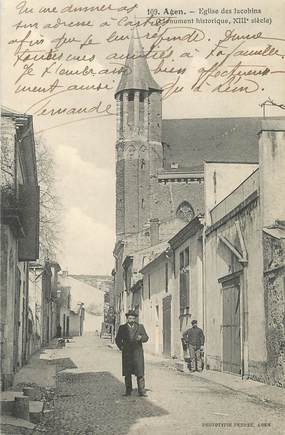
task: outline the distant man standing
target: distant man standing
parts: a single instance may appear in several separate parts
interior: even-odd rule
[[[184,342],[188,345],[190,361],[190,371],[197,371],[202,370],[202,355],[205,338],[204,335],[203,330],[197,326],[197,320],[191,320],[192,327],[187,330],[183,333],[183,338]]]
[[[140,396],[146,397],[145,389],[144,370],[144,356],[142,343],[147,342],[149,338],[143,325],[136,322],[137,315],[135,311],[130,310],[126,315],[127,321],[126,323],[120,326],[117,334],[115,340],[117,346],[122,352],[122,373],[125,378],[125,383],[126,389],[125,396],[130,396],[132,392],[132,373],[137,377],[138,392]]]

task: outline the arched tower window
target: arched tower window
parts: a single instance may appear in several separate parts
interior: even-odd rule
[[[146,96],[144,92],[142,90],[139,94],[139,122],[142,123],[143,123],[144,119],[144,103]]]
[[[189,222],[193,219],[194,215],[194,211],[191,205],[188,201],[183,201],[178,207],[176,211],[176,217],[177,217],[185,221]]]
[[[134,101],[134,92],[132,91],[131,90],[128,94],[128,100],[129,102]]]
[[[129,91],[128,94],[128,124],[132,124],[134,121],[134,91]]]
[[[133,159],[134,155],[136,151],[136,148],[132,145],[131,145],[127,148],[126,153],[126,157],[129,159]]]

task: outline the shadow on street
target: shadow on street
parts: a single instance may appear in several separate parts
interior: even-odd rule
[[[102,372],[64,373],[58,373],[57,380],[57,391],[54,404],[55,410],[51,420],[45,422],[45,427],[46,433],[53,434],[76,434],[81,433],[87,435],[95,435],[100,434],[113,435],[126,435],[131,427],[141,418],[164,416],[168,414],[168,412],[150,402],[145,398],[138,397],[135,390],[132,396],[128,397],[123,397],[124,389],[124,384],[120,382],[109,372],[104,371]]]

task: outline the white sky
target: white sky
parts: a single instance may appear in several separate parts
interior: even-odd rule
[[[34,132],[42,132],[48,145],[53,149],[57,165],[58,187],[65,209],[63,239],[63,251],[59,256],[60,265],[72,273],[109,274],[113,266],[112,250],[114,246],[115,204],[115,117],[95,118],[78,121],[81,117],[61,116],[56,118],[34,115]],[[236,29],[239,34],[255,33],[262,31],[264,35],[277,38],[284,38],[284,20],[285,8],[283,0],[274,0],[270,2],[259,0],[247,1],[205,2],[191,1],[190,7],[188,1],[176,0],[167,4],[167,8],[184,9],[186,13],[184,17],[191,18],[190,10],[196,10],[200,7],[209,8],[251,8],[262,9],[262,14],[238,15],[240,17],[272,17],[273,24],[214,25],[192,25],[205,31],[206,36],[202,43],[195,45],[183,42],[173,43],[174,51],[173,66],[187,66],[187,72],[181,77],[181,83],[184,87],[184,91],[164,101],[163,106],[163,118],[219,117],[232,116],[261,116],[260,105],[269,95],[274,101],[285,104],[284,74],[275,74],[259,82],[265,90],[247,95],[240,94],[211,93],[207,86],[203,93],[192,92],[191,88],[199,68],[204,65],[209,67],[213,60],[205,60],[205,56],[227,29]],[[15,81],[20,73],[20,63],[13,69],[15,44],[8,45],[8,41],[25,35],[27,30],[16,30],[11,26],[21,20],[39,23],[39,30],[33,30],[33,38],[45,38],[42,48],[49,48],[53,38],[61,36],[65,30],[67,36],[81,39],[90,33],[94,41],[101,43],[93,48],[86,48],[85,53],[96,53],[96,60],[92,65],[93,69],[108,66],[106,55],[115,51],[126,54],[128,47],[128,41],[110,44],[106,43],[106,35],[111,33],[115,28],[116,19],[127,14],[115,12],[108,12],[81,14],[16,14],[15,6],[19,2],[4,0],[2,8],[2,51],[6,59],[2,64],[2,100],[3,104],[23,113],[43,95],[33,93],[15,94]],[[107,81],[114,89],[100,93],[89,92],[65,93],[52,99],[52,103],[56,106],[76,105],[81,106],[94,105],[102,96],[105,103],[110,103],[115,111],[113,94],[120,76],[108,76]],[[90,30],[85,28],[62,29],[54,31],[43,30],[42,25],[56,20],[60,16],[64,21],[93,19],[94,26]],[[40,1],[26,1],[26,7],[37,9],[42,5],[60,9],[69,4],[79,6],[104,4],[97,1],[68,0]],[[245,63],[260,64],[284,71],[284,59],[280,56],[255,57],[241,59]],[[162,14],[166,2],[159,0],[143,2],[129,18],[147,16],[147,8],[157,8]],[[246,42],[248,48],[264,48],[269,44],[279,48],[280,53],[285,53],[285,41],[259,40]],[[40,80],[37,69],[35,78],[22,79],[19,83],[45,86],[51,82],[50,76]],[[173,79],[173,75],[160,73],[155,75],[156,80],[161,86]],[[92,84],[98,83],[97,77],[78,81],[74,78],[65,80],[65,84],[79,83]],[[193,17],[206,18],[233,18],[229,15],[199,15],[195,13]],[[111,3],[114,8],[134,3],[115,0]],[[183,51],[191,51],[195,56],[189,59],[179,57]],[[99,24],[108,19],[113,26],[100,29]],[[138,31],[142,35],[155,29],[149,26]],[[129,34],[129,27],[116,29],[124,35]],[[70,62],[68,68],[79,68],[79,62]],[[148,61],[152,69],[157,66],[157,61]],[[149,48],[151,41],[143,41],[144,47]],[[76,45],[69,44],[63,48],[67,51]],[[73,53],[82,54],[77,49],[73,49]],[[170,44],[164,43],[160,48],[165,48]],[[174,34],[181,34],[181,29]]]

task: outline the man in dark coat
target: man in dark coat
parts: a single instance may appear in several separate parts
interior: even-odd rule
[[[190,328],[183,333],[183,341],[188,345],[190,361],[190,371],[198,371],[203,369],[203,365],[202,356],[204,343],[205,339],[204,334],[202,329],[197,326],[197,320],[192,320],[191,325],[192,323],[192,328]]]
[[[132,373],[137,377],[138,392],[140,396],[146,396],[145,390],[144,369],[144,356],[142,343],[147,342],[149,337],[148,336],[143,325],[136,322],[137,313],[131,310],[126,314],[127,322],[119,327],[115,340],[117,346],[122,352],[122,373],[125,378],[126,393],[124,394],[127,396],[131,395],[132,389]]]

